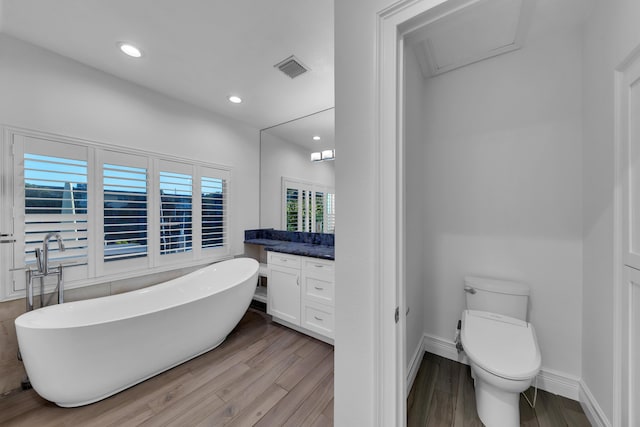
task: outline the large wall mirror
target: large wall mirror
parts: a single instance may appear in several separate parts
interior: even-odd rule
[[[335,233],[335,184],[334,161],[335,156],[334,133],[334,109],[330,108],[304,117],[262,130],[260,136],[260,187],[260,227],[292,231],[303,231],[329,233]]]

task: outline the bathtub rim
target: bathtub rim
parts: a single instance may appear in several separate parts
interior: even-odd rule
[[[83,300],[67,302],[62,304],[55,304],[24,313],[17,317],[14,322],[16,328],[30,329],[59,330],[88,327],[118,322],[141,316],[149,315],[181,306],[225,292],[251,279],[258,274],[259,264],[255,259],[246,257],[239,257],[212,263],[204,266],[190,273],[162,282],[142,288],[117,294]],[[31,318],[46,315],[64,310],[73,310],[73,305],[80,306],[101,304],[104,299],[122,299],[131,294],[142,294],[148,292],[150,288],[167,286],[171,286],[170,282],[188,277],[193,275],[202,274],[202,270],[209,268],[221,263],[233,263],[246,262],[255,264],[255,271],[250,274],[243,276],[212,293],[192,297],[177,303],[171,303],[148,310],[142,310],[126,315],[110,318],[106,320],[100,320],[61,325],[50,325],[34,324]],[[72,313],[64,313],[69,316]]]

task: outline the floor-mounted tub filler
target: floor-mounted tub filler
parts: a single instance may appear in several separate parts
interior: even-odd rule
[[[15,320],[19,346],[27,373],[36,392],[44,398],[64,407],[75,407],[99,401],[208,351],[220,345],[244,315],[251,301],[257,282],[259,263],[252,259],[239,258],[214,264],[178,278],[150,287],[122,294],[46,307],[23,314]]]

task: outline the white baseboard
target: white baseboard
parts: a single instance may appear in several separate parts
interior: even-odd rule
[[[331,345],[334,345],[334,339],[325,336],[297,325],[288,322],[284,320],[278,318],[274,316],[271,316],[273,322],[278,323],[289,328],[301,333],[312,337],[320,341],[322,341]]]
[[[423,334],[420,340],[409,363],[407,374],[407,387],[406,389],[407,397],[411,389],[415,380],[425,352],[424,347],[425,338]]]
[[[549,369],[544,369],[543,367],[538,375],[538,387],[541,389],[551,393],[563,396],[576,401],[579,401],[579,378],[568,374]]]
[[[581,379],[579,382],[579,401],[584,412],[592,426],[599,427],[611,427],[612,425],[606,416],[588,387]]]
[[[573,400],[579,400],[579,379],[571,375],[548,369],[542,369],[538,375],[537,383],[539,388],[548,392],[566,397]],[[424,347],[426,351],[448,359],[469,365],[468,361],[464,353],[458,354],[454,342],[443,338],[430,335],[425,333],[424,336]]]
[[[446,339],[428,334],[424,334],[425,351],[452,360],[469,365],[465,353],[458,353],[454,342]]]

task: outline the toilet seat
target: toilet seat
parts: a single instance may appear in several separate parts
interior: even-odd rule
[[[506,379],[517,380],[529,379],[536,375],[540,368],[541,358],[533,325],[515,318],[488,312],[472,310],[465,310],[463,314],[461,336],[463,346],[465,352],[473,363],[492,374]]]

